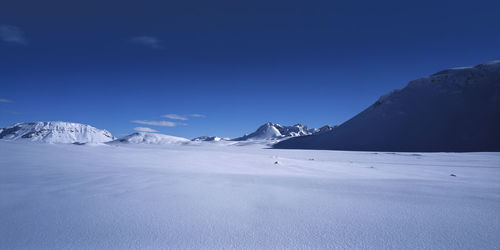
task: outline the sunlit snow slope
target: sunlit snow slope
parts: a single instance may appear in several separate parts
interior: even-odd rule
[[[185,138],[167,135],[155,133],[153,133],[137,132],[116,140],[110,143],[122,143],[145,144],[176,144],[189,142],[190,140]]]
[[[0,130],[0,139],[7,140],[20,140],[36,142],[53,143],[101,143],[110,141],[114,139],[111,133],[105,130],[98,129],[89,125],[83,124],[57,121],[59,122],[37,122],[19,123],[9,127],[4,128]]]

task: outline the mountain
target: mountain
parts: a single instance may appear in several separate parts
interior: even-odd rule
[[[311,134],[319,134],[328,132],[332,130],[337,127],[339,126],[333,126],[333,127],[329,125],[326,125],[318,129],[316,128],[314,128],[310,130]]]
[[[57,121],[59,122],[38,122],[18,123],[12,126],[0,129],[0,139],[7,140],[21,140],[37,142],[52,143],[101,143],[110,141],[114,139],[111,133],[105,130],[98,129],[89,125],[76,123],[64,122]]]
[[[275,144],[274,148],[315,149],[346,150],[381,151],[459,152],[478,151],[500,151],[500,60],[471,67],[466,67],[445,70],[424,78],[412,81],[404,88],[396,90],[384,95],[371,106],[330,132],[314,135],[294,138]]]
[[[197,137],[191,140],[192,141],[205,141],[216,142],[221,141],[228,140],[227,138],[223,138],[215,136],[199,136],[201,137]]]
[[[259,127],[256,131],[250,134],[240,137],[232,139],[232,141],[260,140],[283,139],[283,138],[294,137],[309,135],[318,133],[322,133],[334,129],[329,126],[325,126],[320,129],[308,129],[307,126],[300,124],[296,124],[292,126],[283,126],[279,124],[275,124],[270,122],[268,122],[263,125]]]
[[[185,138],[184,138],[167,135],[155,133],[136,132],[127,136],[118,139],[111,142],[112,143],[121,143],[142,144],[179,144],[191,141]]]

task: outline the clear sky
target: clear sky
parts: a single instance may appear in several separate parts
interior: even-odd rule
[[[234,137],[251,132],[267,121],[288,125],[302,123],[312,127],[340,124],[370,105],[381,95],[393,89],[404,87],[408,81],[451,67],[466,66],[500,59],[500,1],[332,1],[94,1],[31,1],[2,1],[0,8],[0,126],[7,126],[17,122],[58,120],[84,123],[109,130],[116,136],[128,135],[137,127],[151,128],[162,133],[191,138],[202,135]]]

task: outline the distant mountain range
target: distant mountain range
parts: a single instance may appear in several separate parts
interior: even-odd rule
[[[273,147],[284,149],[318,149],[341,150],[431,152],[500,151],[500,60],[471,67],[467,67],[444,70],[433,75],[410,82],[405,88],[396,90],[384,95],[372,105],[337,128],[327,133],[293,138],[279,142]]]
[[[255,132],[233,139],[210,136],[202,136],[189,140],[184,138],[154,133],[136,133],[117,139],[107,131],[83,124],[66,122],[36,122],[20,123],[4,128],[0,128],[0,140],[22,140],[31,142],[54,143],[73,143],[77,144],[94,143],[165,144],[183,144],[191,142],[216,142],[227,141],[238,142],[247,141],[251,143],[263,141],[267,144],[274,144],[274,148],[291,149],[319,149],[369,151],[447,152],[486,151],[500,151],[500,60],[469,67],[457,68],[445,70],[424,78],[412,81],[402,89],[398,89],[380,97],[375,103],[354,117],[337,127],[325,126],[318,129],[310,129],[301,124],[286,126],[269,122],[259,127]]]
[[[215,136],[201,136],[193,139],[190,141],[197,141],[195,142],[206,141],[214,142],[223,141],[227,141],[231,139],[227,138],[223,138]]]
[[[231,140],[234,141],[259,140],[283,139],[286,138],[302,136],[322,133],[330,131],[334,128],[327,125],[319,129],[308,129],[307,126],[300,124],[296,124],[292,126],[283,126],[279,124],[275,124],[270,122],[268,122],[263,125],[259,127],[256,131],[250,134],[239,137]]]
[[[206,142],[260,140],[278,140],[293,137],[321,133],[332,130],[334,127],[326,126],[319,129],[309,129],[305,126],[298,124],[291,126],[283,126],[269,122],[259,127],[256,131],[249,135],[233,139],[214,136],[201,136],[191,140],[184,138],[156,133],[137,132],[117,139],[111,135],[111,133],[105,130],[98,129],[89,125],[75,123],[56,121],[58,122],[37,122],[19,123],[9,127],[4,128],[0,128],[0,139],[9,140],[20,140],[45,143],[73,143],[77,144],[94,143],[109,143],[114,144],[118,143],[141,144],[173,144],[186,143],[190,141],[201,142]]]

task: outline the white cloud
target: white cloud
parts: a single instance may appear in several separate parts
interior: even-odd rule
[[[0,103],[10,103],[13,101],[8,99],[3,98],[0,98]]]
[[[131,42],[137,44],[138,44],[149,47],[155,49],[163,49],[162,41],[155,37],[151,36],[138,36],[130,39]]]
[[[5,42],[21,44],[27,44],[27,40],[24,35],[24,32],[19,28],[15,26],[9,25],[0,25],[0,39],[4,41]]]
[[[163,115],[162,117],[175,120],[184,120],[182,121],[188,120],[188,117],[180,115],[174,114],[165,114],[167,115]]]
[[[164,118],[166,118],[174,120],[180,120],[184,121],[189,120],[189,117],[198,118],[205,118],[206,116],[202,114],[198,114],[194,113],[196,114],[183,115],[173,114],[166,114],[161,116]]]
[[[156,126],[173,127],[177,126],[178,125],[186,125],[184,124],[180,124],[175,122],[167,121],[156,121],[138,120],[133,120],[132,122],[134,123],[147,125]]]
[[[135,127],[134,130],[140,132],[158,132],[158,131],[151,128],[145,127]]]

